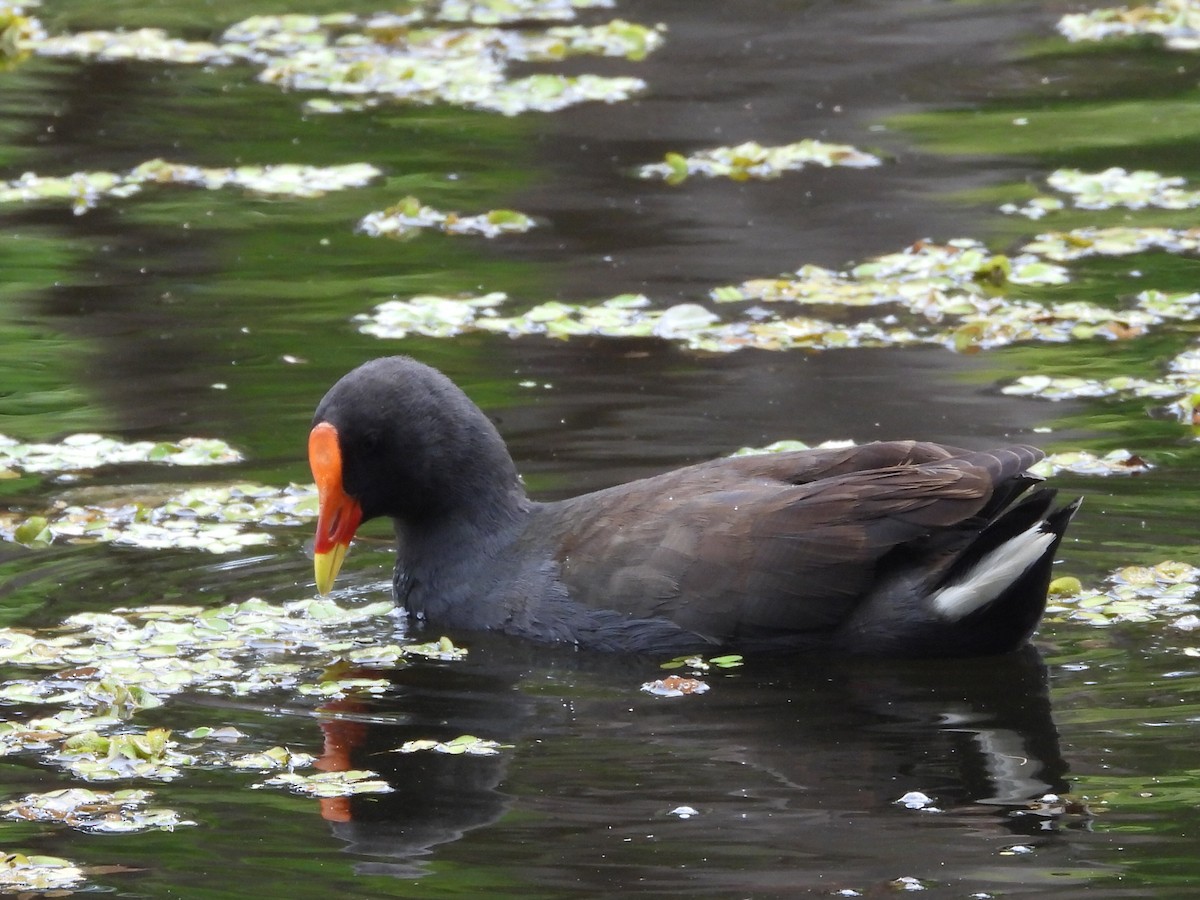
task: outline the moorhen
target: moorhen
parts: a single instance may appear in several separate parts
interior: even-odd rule
[[[393,519],[398,546],[393,592],[409,615],[447,629],[492,630],[534,639],[615,651],[681,653],[720,648],[760,650],[815,649],[884,656],[935,657],[995,654],[1015,649],[1029,638],[1043,613],[1053,557],[1078,501],[1051,512],[1054,490],[1041,489],[1016,499],[1040,479],[1026,471],[1043,453],[1017,445],[984,452],[906,441],[718,459],[554,503],[530,501],[502,438],[484,413],[442,373],[410,358],[397,356],[368,361],[339,380],[319,402],[309,440],[309,458],[320,496],[314,566],[318,592],[328,593],[359,523],[382,515]]]

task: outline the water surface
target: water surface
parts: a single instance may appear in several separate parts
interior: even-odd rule
[[[1147,167],[1200,180],[1188,117],[1153,117],[1154,103],[1195,101],[1197,58],[1138,41],[1081,51],[1052,36],[1066,2],[621,2],[616,15],[667,27],[665,46],[642,62],[606,61],[586,68],[641,76],[649,88],[634,101],[510,117],[458,108],[393,105],[337,116],[302,115],[300,96],[257,83],[252,69],[32,58],[0,76],[0,177],[128,168],[156,156],[203,164],[372,162],[387,174],[369,187],[308,201],[186,190],[104,203],[81,217],[54,203],[0,207],[0,432],[33,441],[91,429],[128,440],[220,436],[247,454],[234,470],[169,470],[148,463],[0,482],[5,508],[35,512],[70,490],[248,479],[278,485],[309,480],[303,453],[312,408],[331,382],[365,358],[404,351],[443,369],[495,418],[534,496],[555,499],[774,440],[922,438],[975,447],[1020,439],[1059,448],[1133,449],[1159,466],[1138,478],[1058,477],[1063,493],[1088,498],[1062,549],[1062,570],[1095,585],[1113,568],[1174,558],[1200,565],[1197,444],[1144,400],[1047,402],[1001,394],[1000,386],[1027,372],[1153,376],[1197,335],[1188,324],[1133,341],[1020,346],[968,355],[937,348],[702,355],[665,341],[468,335],[383,342],[358,332],[351,318],[389,297],[503,290],[524,302],[583,301],[642,291],[659,303],[706,302],[710,288],[815,264],[837,268],[929,238],[974,237],[1009,252],[1041,226],[997,213],[998,197],[1063,165]],[[136,716],[137,726],[236,725],[256,748],[282,745],[381,772],[395,793],[324,802],[250,787],[246,773],[198,769],[154,788],[157,800],[199,824],[169,832],[104,837],[26,823],[0,824],[0,846],[63,856],[95,869],[88,883],[126,897],[356,897],[688,895],[703,896],[887,895],[909,879],[940,896],[1187,896],[1196,877],[1198,669],[1191,634],[1162,620],[1105,627],[1051,618],[1030,650],[1004,659],[912,664],[829,659],[761,660],[712,676],[709,694],[666,701],[639,692],[661,661],[615,659],[453,633],[467,660],[414,662],[392,672],[388,694],[326,704],[283,690],[245,700],[186,694]],[[0,542],[5,624],[52,626],[72,613],[167,602],[211,606],[256,596],[278,604],[313,594],[308,525],[276,530],[274,544],[229,554],[60,543],[37,551]],[[769,183],[694,179],[677,188],[631,179],[629,168],[673,152],[750,140],[778,144],[806,137],[852,143],[886,158],[878,170],[810,169]],[[47,2],[39,12],[49,31],[153,26],[204,39],[251,12],[285,12],[278,3]],[[397,243],[354,234],[356,219],[407,194],[466,212],[509,206],[540,218],[538,229],[492,241],[432,234]],[[1107,301],[1142,289],[1196,290],[1197,260],[1146,254],[1084,265],[1072,292]],[[373,527],[348,560],[338,601],[357,604],[382,594],[391,564],[386,530]],[[475,734],[513,745],[493,758],[388,753],[404,740]],[[0,767],[6,796],[73,785],[71,777],[24,752]],[[991,138],[998,118],[1033,119],[1041,140]],[[936,811],[896,804],[910,790],[929,795]],[[1161,130],[1112,110],[1144,107]],[[325,12],[345,7],[313,2],[286,11]],[[1162,218],[1187,228],[1193,213]]]

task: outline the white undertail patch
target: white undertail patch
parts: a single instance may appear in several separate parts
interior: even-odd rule
[[[995,599],[1044,555],[1055,539],[1055,534],[1043,530],[1044,523],[1040,522],[1027,530],[1013,537],[981,558],[959,579],[936,592],[931,598],[934,611],[945,619],[954,620],[960,619],[981,608]]]

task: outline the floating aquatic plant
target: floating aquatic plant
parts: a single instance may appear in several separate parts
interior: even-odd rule
[[[1045,477],[1049,477],[1065,472],[1080,475],[1096,475],[1101,476],[1138,474],[1149,470],[1154,467],[1147,460],[1124,449],[1117,449],[1101,456],[1087,451],[1070,451],[1051,454],[1030,468],[1030,473]]]
[[[1200,50],[1200,6],[1193,0],[1159,0],[1152,4],[1099,9],[1088,12],[1063,15],[1058,24],[1058,31],[1072,41],[1098,41],[1110,38],[1143,35],[1155,35],[1161,37],[1168,48],[1178,50]]]
[[[696,655],[687,655],[674,658],[659,665],[663,669],[668,669],[686,668],[697,674],[710,671],[714,667],[721,669],[737,668],[744,664],[744,658],[737,654],[729,654],[706,659]],[[739,452],[733,455],[747,455]]]
[[[230,26],[217,42],[180,40],[157,28],[126,32],[97,31],[30,39],[27,47],[40,54],[114,60],[135,59],[210,65],[250,64],[260,67],[259,81],[285,88],[358,98],[348,103],[319,98],[308,107],[313,111],[334,112],[397,100],[418,103],[451,103],[513,115],[531,110],[552,111],[586,101],[614,102],[627,99],[645,86],[638,78],[540,73],[512,80],[507,68],[514,62],[554,62],[577,56],[600,56],[639,60],[662,44],[660,29],[619,20],[590,26],[560,25],[539,29],[485,27],[483,22],[506,24],[518,21],[572,20],[575,7],[569,3],[444,4],[430,14],[420,10],[404,13],[255,16]],[[445,23],[475,22],[474,27],[448,27]]]
[[[112,543],[147,549],[195,549],[215,553],[233,552],[271,542],[273,536],[263,528],[293,526],[316,518],[316,495],[314,487],[293,485],[281,488],[245,483],[231,485],[190,487],[157,498],[143,494],[133,499],[85,501],[92,491],[78,491],[57,500],[51,508],[24,518],[14,513],[0,513],[0,536],[30,546],[43,546],[55,541]]]
[[[1157,250],[1172,253],[1194,253],[1200,250],[1200,228],[1176,229],[1157,227],[1093,227],[1043,233],[1021,248],[1025,252],[1035,254],[1056,262],[1066,262],[1092,256],[1123,256]]]
[[[296,689],[299,694],[327,699],[342,699],[352,694],[381,695],[391,687],[391,682],[386,679],[379,678],[346,677],[329,679],[314,683],[305,683],[297,685]]]
[[[1168,410],[1181,423],[1195,427],[1200,438],[1200,346],[1192,346],[1169,361],[1166,374],[1161,379],[1145,379],[1128,376],[1118,376],[1106,379],[1087,379],[1075,377],[1055,377],[1044,375],[1023,376],[1001,389],[1005,393],[1021,396],[1032,396],[1053,400],[1115,396],[1169,399]],[[1200,300],[1200,294],[1190,296]]]
[[[513,210],[500,209],[473,216],[462,216],[454,212],[443,212],[421,204],[417,198],[409,196],[388,209],[370,213],[359,222],[358,229],[369,236],[408,237],[424,229],[435,229],[457,235],[479,235],[490,238],[507,233],[521,233],[529,230],[536,224],[531,217]]]
[[[5,689],[19,688],[9,701],[66,703],[82,708],[97,705],[95,693],[80,692],[79,687],[110,684],[161,699],[184,690],[243,695],[284,687],[295,689],[302,681],[307,668],[294,659],[275,663],[260,657],[286,651],[292,654],[321,652],[326,658],[371,645],[368,639],[336,640],[338,634],[389,615],[393,608],[389,601],[346,610],[327,600],[305,600],[279,606],[252,599],[215,608],[154,606],[116,613],[80,613],[66,620],[62,630],[34,632],[11,629],[0,630],[0,663],[55,671],[41,680],[17,679],[4,683]],[[103,703],[104,712],[122,717],[152,704],[144,699],[137,703]],[[46,727],[61,732],[60,723],[53,722]]]
[[[1143,292],[1133,308],[1113,309],[1080,301],[1053,305],[1004,297],[996,288],[1008,284],[1057,284],[1069,279],[1065,268],[1024,255],[1013,260],[988,254],[975,241],[961,240],[943,246],[922,242],[900,253],[883,256],[842,273],[808,265],[791,276],[754,280],[712,291],[714,302],[788,302],[832,308],[888,305],[895,308],[877,317],[848,323],[812,317],[786,316],[754,306],[743,311],[741,320],[726,321],[704,306],[688,302],[659,310],[643,295],[622,295],[594,304],[549,301],[512,316],[499,315],[507,297],[502,293],[456,298],[425,295],[380,303],[372,313],[354,317],[361,332],[390,340],[414,334],[445,338],[469,331],[488,331],[510,335],[652,337],[678,341],[692,349],[727,353],[746,348],[774,350],[935,344],[961,351],[998,347],[1021,341],[1059,342],[1095,338],[1128,340],[1167,320],[1188,320],[1200,315],[1200,306],[1190,295]],[[896,308],[909,316],[900,320]]]
[[[77,172],[63,177],[43,177],[30,172],[8,182],[0,182],[0,203],[64,200],[70,202],[76,215],[80,215],[97,206],[102,199],[129,197],[152,185],[182,185],[212,190],[228,187],[239,187],[251,193],[302,198],[319,197],[329,192],[362,186],[381,174],[377,168],[365,163],[320,167],[290,164],[223,168],[209,168],[155,159],[141,164],[125,173],[99,172]]]
[[[14,66],[29,56],[37,42],[45,38],[45,33],[38,19],[25,14],[25,8],[37,6],[37,0],[20,4],[0,1],[0,70]]]
[[[679,697],[706,693],[710,688],[709,684],[698,679],[676,675],[671,675],[664,678],[642,684],[640,689],[645,692],[660,697]]]
[[[778,178],[788,171],[797,171],[808,166],[865,168],[881,165],[881,159],[851,146],[810,139],[786,145],[766,147],[755,142],[747,142],[736,146],[711,148],[689,156],[669,152],[662,163],[642,165],[635,172],[641,178],[661,178],[672,184],[680,183],[690,176],[727,177],[737,181]]]
[[[1072,205],[1077,209],[1105,210],[1117,207],[1132,209],[1151,207],[1167,209],[1190,209],[1200,206],[1200,190],[1186,190],[1186,179],[1144,170],[1129,172],[1122,168],[1114,167],[1100,172],[1086,172],[1076,169],[1058,169],[1046,179],[1050,187],[1070,196]],[[1066,206],[1063,200],[1053,197],[1036,197],[1022,206],[1007,203],[999,208],[1004,212],[1036,219]]]
[[[497,24],[541,20],[571,20],[579,9],[613,8],[616,0],[442,0],[436,5],[433,17],[441,21],[456,22],[471,22],[481,24]]]
[[[467,652],[445,638],[425,643],[399,645],[389,642],[391,601],[349,609],[323,599],[298,601],[280,606],[253,599],[220,607],[155,606],[71,616],[58,628],[40,630],[0,629],[0,664],[34,674],[0,683],[0,708],[62,707],[51,715],[0,716],[0,754],[31,752],[89,782],[129,778],[172,780],[195,766],[285,772],[273,783],[332,797],[345,788],[325,779],[294,776],[294,770],[314,765],[314,756],[278,747],[248,753],[231,749],[246,736],[235,729],[203,727],[182,736],[195,744],[185,745],[164,729],[136,730],[128,723],[139,713],[182,691],[244,696],[271,690],[288,690],[298,697],[335,698],[349,691],[376,693],[389,687],[387,681],[361,676],[331,677],[323,673],[361,664],[373,654],[393,667],[408,657],[459,659]],[[164,815],[145,819],[163,828],[173,820]],[[376,639],[371,623],[388,625]]]
[[[282,773],[252,786],[253,788],[272,787],[285,787],[296,793],[319,798],[343,797],[371,793],[386,793],[394,790],[387,782],[378,778],[378,773],[368,770],[347,770],[335,772],[319,772],[307,775],[292,772]]]
[[[177,742],[172,740],[168,729],[156,728],[143,732],[133,731],[107,735],[92,731],[73,735],[65,740],[56,751],[51,753],[47,758],[62,765],[76,777],[92,782],[131,778],[135,778],[169,781],[179,776],[181,767],[195,762],[195,757],[179,751]]]
[[[291,770],[311,767],[318,760],[312,754],[294,752],[287,748],[276,746],[264,751],[237,756],[228,760],[227,765],[232,768],[261,771]]]
[[[837,306],[870,306],[895,303],[933,317],[989,313],[1001,308],[1005,299],[996,292],[1009,285],[1060,285],[1070,280],[1067,270],[1028,253],[1012,258],[991,253],[980,243],[970,239],[956,239],[943,244],[921,240],[899,252],[882,255],[840,272],[808,264],[790,275],[767,279],[757,279],[713,290],[713,299],[719,302],[787,302]]]
[[[409,740],[393,751],[398,753],[433,752],[454,755],[486,756],[498,754],[502,750],[513,746],[470,735],[462,735],[449,741],[439,741],[427,739]]]
[[[1191,631],[1200,626],[1200,618],[1195,614],[1199,608],[1193,601],[1200,588],[1200,568],[1182,562],[1165,561],[1154,566],[1129,566],[1114,571],[1106,579],[1109,585],[1106,589],[1081,589],[1076,593],[1056,592],[1052,596],[1046,611],[1050,617],[1104,626],[1125,622],[1166,621],[1177,627]]]
[[[228,444],[217,439],[187,437],[177,442],[124,442],[96,434],[82,433],[69,436],[56,443],[24,443],[0,433],[0,473],[35,473],[79,471],[114,464],[149,462],[186,466],[225,464],[242,461],[243,456]]]
[[[195,825],[194,821],[186,820],[174,809],[146,806],[153,793],[147,790],[100,791],[83,788],[69,788],[40,793],[34,793],[0,804],[0,812],[6,819],[63,825],[88,833],[128,833],[155,830],[173,831],[177,827]]]
[[[70,889],[77,887],[86,879],[82,868],[67,859],[44,855],[29,855],[18,853],[0,853],[0,887],[15,893],[36,892],[42,896],[53,896],[49,892],[63,892],[74,893]]]

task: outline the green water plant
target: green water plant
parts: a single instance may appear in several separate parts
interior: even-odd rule
[[[439,230],[451,235],[476,235],[490,238],[509,233],[522,233],[534,227],[535,223],[531,217],[513,210],[499,209],[472,216],[463,216],[455,212],[444,212],[422,204],[416,197],[408,196],[386,210],[371,212],[361,219],[358,225],[358,231],[371,236],[410,237],[425,229]]]
[[[63,825],[81,831],[91,833],[121,834],[156,830],[167,831],[197,823],[184,818],[175,810],[147,805],[154,793],[148,790],[136,789],[106,791],[75,787],[30,794],[0,804],[0,815],[9,820]]]
[[[1099,41],[1112,38],[1145,35],[1153,35],[1161,38],[1166,47],[1173,50],[1192,51],[1200,49],[1200,8],[1194,0],[1159,0],[1149,4],[1096,9],[1086,12],[1065,14],[1058,22],[1058,31],[1072,41]]]
[[[514,115],[530,111],[553,111],[587,101],[624,101],[644,88],[644,82],[631,76],[569,75],[541,72],[514,78],[508,72],[514,63],[552,63],[575,57],[611,57],[639,61],[662,44],[661,29],[617,19],[593,25],[570,24],[577,7],[568,3],[515,3],[503,4],[443,4],[401,12],[264,15],[253,16],[229,26],[215,42],[175,38],[162,29],[146,28],[130,31],[91,31],[47,36],[32,26],[20,45],[24,52],[110,61],[135,59],[208,66],[250,65],[259,68],[259,81],[285,89],[327,94],[310,102],[309,111],[330,113],[376,105],[383,102],[448,103]],[[530,29],[529,21],[564,23]]]
[[[785,172],[798,171],[808,166],[864,168],[878,166],[882,163],[878,157],[849,145],[830,143],[813,139],[806,139],[795,143],[778,146],[765,146],[753,141],[730,147],[709,148],[687,156],[677,153],[668,153],[662,162],[640,166],[634,171],[638,177],[646,179],[658,178],[677,185],[692,176],[726,177],[736,181],[780,178]]]
[[[1200,190],[1188,189],[1186,179],[1178,176],[1164,176],[1154,171],[1140,170],[1129,172],[1117,166],[1096,173],[1076,169],[1058,169],[1047,177],[1047,185],[1065,195],[1075,209],[1091,210],[1160,208],[1181,210],[1200,207]],[[1010,214],[1019,214],[1035,220],[1066,207],[1068,201],[1052,196],[1037,196],[1021,206],[1010,203],[1000,206],[1001,211]]]
[[[252,194],[275,197],[312,198],[331,192],[364,186],[382,173],[366,162],[324,167],[290,164],[225,167],[213,168],[154,159],[143,163],[125,172],[77,172],[64,176],[42,176],[29,172],[7,182],[0,182],[0,203],[47,201],[64,201],[70,203],[75,215],[81,215],[96,207],[105,198],[127,198],[153,186],[179,185],[211,190],[234,186]]]

